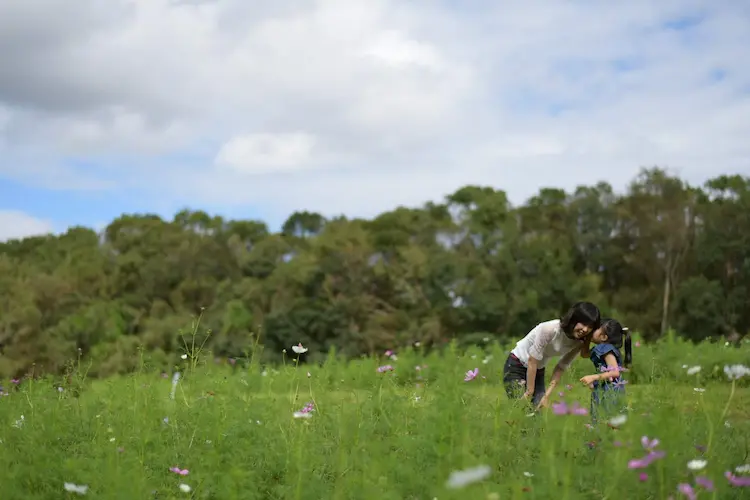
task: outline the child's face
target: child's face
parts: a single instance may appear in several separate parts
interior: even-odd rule
[[[596,344],[600,344],[606,342],[608,339],[603,327],[601,327],[594,331],[592,335],[591,341]]]

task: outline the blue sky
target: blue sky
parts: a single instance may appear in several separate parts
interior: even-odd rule
[[[750,8],[742,2],[685,0],[478,2],[468,8],[457,2],[399,2],[395,0],[284,0],[266,4],[236,0],[181,2],[170,0],[112,0],[106,9],[94,0],[80,0],[63,9],[57,1],[0,2],[0,198],[0,240],[83,225],[99,228],[123,213],[157,213],[168,218],[185,206],[230,217],[263,219],[276,229],[293,210],[315,210],[327,215],[371,216],[399,205],[416,205],[441,198],[470,182],[502,188],[518,204],[546,185],[567,188],[607,180],[621,191],[643,166],[663,165],[695,184],[725,173],[750,174],[750,70],[745,62],[750,44]]]

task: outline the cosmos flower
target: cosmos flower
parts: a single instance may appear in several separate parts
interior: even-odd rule
[[[77,485],[73,483],[65,482],[64,487],[65,491],[81,495],[85,495],[87,492],[89,487],[86,485]]]
[[[470,381],[476,378],[479,372],[478,368],[473,369],[475,370],[471,370],[467,371],[464,380],[466,382]]]
[[[451,473],[447,482],[446,483],[446,487],[453,489],[463,488],[468,485],[482,480],[488,477],[491,473],[491,468],[487,464],[459,471],[455,471]]]
[[[308,352],[308,349],[304,347],[301,343],[297,343],[299,344],[292,347],[293,352],[299,355]]]

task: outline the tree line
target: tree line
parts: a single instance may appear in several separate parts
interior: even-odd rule
[[[464,186],[441,201],[416,208],[400,207],[371,219],[328,217],[306,211],[292,213],[277,234],[259,220],[229,220],[200,211],[181,210],[170,222],[154,215],[122,215],[100,232],[74,226],[64,234],[33,237],[0,243],[0,375],[13,376],[30,371],[59,373],[71,359],[91,359],[94,374],[124,373],[137,367],[140,348],[165,364],[184,351],[180,333],[189,331],[194,317],[202,313],[200,332],[211,331],[206,345],[218,356],[237,357],[260,345],[274,353],[302,341],[314,356],[333,347],[345,356],[357,356],[416,342],[428,347],[455,338],[467,344],[488,336],[504,341],[519,338],[539,321],[556,317],[573,302],[588,299],[650,340],[664,335],[670,329],[695,342],[709,338],[737,340],[748,332],[750,312],[750,177],[720,176],[696,188],[661,168],[643,169],[621,195],[605,182],[576,188],[574,193],[546,187],[521,206],[512,206],[503,190],[479,186]]]

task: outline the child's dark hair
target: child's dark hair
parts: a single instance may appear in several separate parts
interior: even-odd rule
[[[632,362],[632,342],[628,327],[624,327],[617,321],[613,319],[603,319],[601,325],[603,331],[607,336],[607,342],[618,348],[622,348],[624,346],[625,355],[623,361],[624,365],[630,365]]]
[[[574,338],[573,331],[575,327],[579,323],[592,329],[592,331],[597,329],[600,325],[601,317],[599,308],[594,304],[590,302],[576,302],[566,313],[560,320],[560,326],[564,333],[570,338]]]

